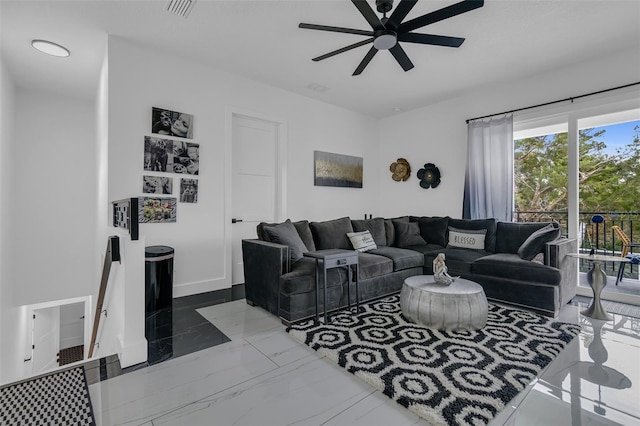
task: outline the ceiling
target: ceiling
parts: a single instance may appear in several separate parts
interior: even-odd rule
[[[640,0],[615,1],[575,0],[487,0],[482,8],[433,24],[415,32],[463,37],[467,40],[459,49],[403,43],[403,47],[416,67],[405,73],[388,52],[379,52],[360,76],[351,76],[370,46],[361,47],[320,62],[312,62],[312,58],[362,40],[364,36],[298,29],[300,22],[369,30],[368,24],[351,2],[346,0],[234,1],[198,0],[187,19],[164,11],[166,0],[1,1],[0,6],[2,57],[18,86],[64,93],[70,96],[91,99],[95,96],[99,72],[104,55],[107,33],[174,55],[177,60],[188,59],[374,117],[384,117],[456,96],[472,88],[527,77],[633,48],[640,52]],[[48,39],[71,49],[71,57],[64,59],[46,56],[31,48],[30,39]],[[421,0],[409,14],[407,20],[452,4],[458,1]],[[312,90],[314,86],[325,87],[325,91]]]

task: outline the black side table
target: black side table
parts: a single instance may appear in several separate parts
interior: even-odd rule
[[[358,253],[354,251],[335,249],[328,249],[304,253],[304,256],[315,259],[316,265],[315,272],[316,300],[315,321],[318,322],[320,273],[322,273],[322,278],[324,299],[324,323],[327,324],[327,271],[333,268],[346,267],[348,272],[347,298],[348,302],[348,308],[351,312],[350,286],[352,281],[355,281],[356,297],[356,312],[359,312],[359,298],[358,275]],[[355,280],[353,274],[352,265],[355,266]]]

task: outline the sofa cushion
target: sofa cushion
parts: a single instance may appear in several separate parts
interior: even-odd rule
[[[507,253],[516,254],[518,250],[523,243],[531,234],[537,230],[545,227],[550,222],[528,222],[524,223],[518,222],[505,222],[499,221],[497,225],[496,242],[496,248],[495,253]],[[555,223],[554,224],[559,230],[559,225]]]
[[[421,237],[429,244],[436,244],[442,246],[447,246],[447,234],[449,219],[449,217],[422,217],[417,219],[420,229]]]
[[[392,260],[386,257],[366,252],[368,253],[359,253],[358,258],[358,276],[359,280],[363,280],[388,274],[393,273],[393,264]]]
[[[485,238],[487,230],[486,229],[472,230],[461,230],[453,227],[449,227],[449,238],[447,247],[454,247],[478,250],[484,250],[485,246]]]
[[[301,220],[303,221],[292,222],[298,233],[300,237],[309,251],[316,251],[315,243],[314,243],[310,228],[309,227],[309,222],[306,220]],[[270,227],[277,226],[279,223],[271,223],[261,222],[257,227],[257,235],[259,239],[263,241],[272,242],[269,236],[265,231],[265,227]]]
[[[409,222],[409,216],[400,217],[389,219],[384,219],[386,238],[387,246],[394,246],[397,244],[395,243],[396,237],[395,228],[393,224],[394,220]]]
[[[304,258],[292,265],[291,272],[280,276],[280,289],[283,294],[298,294],[302,293],[315,292],[315,270],[316,264],[314,259],[308,258]],[[347,282],[347,271],[343,268],[332,268],[327,271],[327,288],[339,286]]]
[[[548,224],[548,225],[533,232],[522,244],[516,253],[524,260],[531,260],[539,253],[541,253],[546,243],[560,237],[560,229],[553,226],[553,224]]]
[[[395,246],[402,248],[408,246],[415,245],[426,244],[426,241],[422,238],[420,234],[420,230],[419,226],[417,222],[408,222],[393,220],[393,223],[395,231]]]
[[[386,257],[393,262],[393,271],[398,271],[416,267],[422,267],[424,263],[424,257],[422,253],[409,249],[394,247],[380,247],[369,252],[370,253]]]
[[[477,230],[486,229],[487,231],[485,237],[485,246],[484,250],[490,253],[494,253],[496,245],[496,237],[497,221],[494,219],[478,219],[474,220],[468,219],[450,219],[448,226],[463,230]]]
[[[522,259],[517,254],[503,253],[489,255],[481,258],[472,263],[471,268],[472,274],[491,276],[523,281],[535,282],[552,285],[560,284],[561,276],[559,269]]]
[[[351,250],[352,248],[351,244],[346,234],[354,231],[349,217],[344,217],[342,218],[328,221],[318,222],[311,222],[310,226],[314,239],[317,250],[332,249],[340,249]]]
[[[369,230],[377,246],[386,246],[387,242],[385,226],[385,222],[383,218],[372,218],[374,219],[356,220],[351,221],[353,228],[355,232],[365,231]]]
[[[469,276],[471,273],[471,264],[478,259],[488,255],[490,253],[480,250],[472,250],[457,248],[451,248],[447,247],[447,248],[427,253],[424,254],[424,269],[426,274],[433,274],[433,261],[439,253],[445,253],[445,262],[448,268],[448,273],[451,275],[462,275]]]
[[[424,244],[420,245],[417,245],[409,246],[404,249],[406,249],[419,252],[423,254],[429,253],[431,252],[441,250],[439,251],[446,249],[444,248],[446,247],[435,244]]]
[[[316,251],[315,245],[309,224],[310,223],[306,220],[299,221],[293,222],[293,224],[305,245],[309,251]]]
[[[292,262],[296,262],[302,258],[304,253],[309,251],[299,235],[296,229],[290,220],[288,220],[283,223],[273,226],[269,226],[264,228],[265,233],[269,236],[271,242],[272,242],[289,246],[289,253]]]
[[[347,237],[348,237],[352,245],[354,250],[360,252],[365,252],[377,248],[376,242],[374,240],[369,230],[365,231],[357,232],[353,232],[347,233]]]

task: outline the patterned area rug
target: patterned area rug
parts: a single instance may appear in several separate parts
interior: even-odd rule
[[[330,325],[316,324],[311,320],[292,325],[287,330],[292,336],[335,362],[433,425],[470,425],[486,424],[538,375],[580,331],[579,326],[555,322],[536,314],[489,304],[488,323],[482,330],[449,332],[433,330],[410,322],[401,313],[398,294],[362,306],[359,314],[339,313],[333,316]]]
[[[0,425],[96,425],[83,366],[82,366],[11,385],[0,389]]]

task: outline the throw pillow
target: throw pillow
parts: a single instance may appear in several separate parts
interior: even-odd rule
[[[348,233],[346,234],[350,241],[354,249],[359,252],[364,252],[378,248],[370,232],[371,231],[367,231],[355,232]]]
[[[395,227],[394,226],[393,221],[397,220],[407,222],[411,221],[410,220],[409,216],[403,216],[405,217],[400,217],[388,219],[384,219],[385,232],[386,236],[386,245],[391,247],[396,245]]]
[[[309,251],[316,251],[315,245],[309,224],[308,220],[301,220],[303,221],[292,222],[298,233],[303,242]]]
[[[264,230],[269,236],[272,242],[289,246],[290,260],[294,263],[303,257],[303,253],[308,252],[308,250],[291,221],[289,220],[275,226],[265,227]]]
[[[531,260],[539,253],[541,253],[546,243],[557,239],[560,235],[560,228],[556,228],[553,224],[550,224],[534,232],[522,243],[517,252],[522,259]]]
[[[416,245],[423,245],[427,244],[420,234],[420,229],[417,222],[406,222],[397,220],[393,220],[393,222],[395,233],[395,240],[396,246],[401,248]]]
[[[496,230],[498,221],[492,218],[488,219],[452,219],[449,220],[448,226],[451,227],[462,230],[486,230],[485,239],[485,245],[484,250],[491,253],[495,253],[496,245]]]
[[[447,244],[447,240],[446,236],[450,217],[422,217],[417,219],[420,229],[421,235],[428,244],[436,244],[445,247]]]
[[[477,250],[485,250],[485,238],[487,231],[486,229],[470,230],[466,230],[449,227],[449,239],[447,247],[456,247]]]
[[[373,219],[357,220],[351,220],[354,232],[359,232],[369,230],[377,246],[387,246],[387,241],[384,220],[383,218],[371,218]]]
[[[542,253],[538,253],[531,261],[531,262],[538,263],[544,265],[544,254]]]
[[[353,232],[354,230],[349,217],[344,217],[342,218],[320,222],[311,222],[310,226],[314,239],[316,247],[316,250],[335,249],[341,249],[350,250],[351,246],[350,242],[346,235],[347,232]]]

